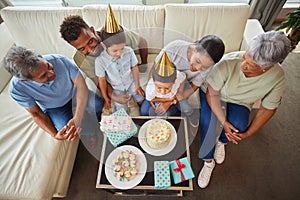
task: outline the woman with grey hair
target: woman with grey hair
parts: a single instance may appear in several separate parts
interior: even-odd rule
[[[233,52],[226,55],[223,58],[214,68],[207,78],[207,87],[202,87],[200,91],[201,108],[200,131],[201,139],[199,156],[205,161],[203,167],[198,176],[198,184],[200,188],[205,188],[209,183],[212,172],[216,163],[221,164],[225,158],[225,145],[229,142],[236,144],[240,141],[256,133],[274,114],[280,103],[285,85],[285,78],[283,69],[277,64],[284,60],[290,51],[290,42],[283,32],[270,31],[256,36],[250,43],[246,52]],[[249,123],[249,114],[254,103],[261,99],[261,105],[256,115],[251,123]],[[217,140],[216,139],[216,125],[218,120],[221,123],[223,128]],[[223,110],[226,109],[226,116]]]

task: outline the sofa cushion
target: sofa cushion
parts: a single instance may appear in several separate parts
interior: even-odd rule
[[[61,38],[59,30],[60,29],[60,25],[65,17],[72,14],[81,15],[81,8],[51,7],[7,7],[1,10],[1,17],[2,17],[17,45],[25,46],[33,49],[42,54],[56,53],[57,54],[63,54],[71,58],[73,54],[74,49],[66,42]]]
[[[194,41],[198,40],[204,36],[210,34],[214,34],[220,37],[225,42],[225,52],[235,51],[239,50],[243,39],[243,35],[248,16],[249,9],[249,5],[245,4],[167,4],[165,7],[166,16],[165,23],[164,45],[176,39],[182,39],[190,41]]]
[[[69,6],[83,6],[89,4],[96,4],[100,2],[103,4],[109,4],[107,3],[114,4],[120,4],[120,1],[122,4],[135,5],[143,5],[143,0],[121,0],[123,1],[117,0],[87,0],[89,1],[83,0],[65,0],[65,1],[68,5]]]
[[[164,19],[165,12],[164,7],[160,5],[154,6],[128,5],[111,5],[113,11],[115,16],[119,23],[128,29],[134,30],[142,35],[147,41],[149,49],[149,53],[158,53],[163,46]],[[98,5],[88,5],[84,6],[82,11],[84,20],[91,26],[95,27],[96,31],[103,27],[107,11],[107,4],[100,4]]]
[[[175,3],[185,3],[185,0],[144,0],[146,6],[147,5],[156,5],[160,4]]]
[[[0,108],[1,112],[0,117],[0,144],[1,148],[0,161],[1,159],[0,168],[0,199],[51,199],[56,189],[58,180],[60,176],[65,177],[68,187],[68,181],[62,171],[62,168],[67,166],[66,160],[68,160],[67,153],[70,147],[75,143],[76,148],[79,141],[70,142],[66,141],[59,141],[54,139],[37,126],[29,114],[7,95],[0,95]],[[70,166],[73,166],[74,158],[72,163]]]

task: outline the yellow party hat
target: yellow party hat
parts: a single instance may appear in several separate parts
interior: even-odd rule
[[[104,31],[107,33],[115,33],[119,32],[121,28],[120,29],[120,25],[116,19],[113,12],[111,7],[109,3],[108,6],[106,18],[104,26]]]
[[[158,75],[165,77],[169,77],[170,76],[174,73],[175,69],[172,63],[168,57],[165,51],[162,56],[156,66],[155,69]]]
[[[153,78],[161,82],[172,82],[176,80],[177,74],[175,67],[168,57],[166,52],[164,52],[162,56],[158,62],[154,67],[153,73]]]

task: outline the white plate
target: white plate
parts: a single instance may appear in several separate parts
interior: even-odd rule
[[[146,173],[147,167],[147,162],[145,157],[142,151],[136,147],[134,146],[129,145],[125,145],[117,148],[112,151],[109,155],[106,160],[105,167],[105,174],[108,180],[111,184],[113,186],[116,188],[121,189],[129,189],[134,187],[140,183],[144,177]],[[113,174],[113,170],[112,165],[113,167],[113,161],[121,152],[127,150],[134,152],[137,156],[138,166],[138,174],[131,179],[127,182],[123,182],[117,179]]]
[[[139,131],[138,138],[139,143],[143,150],[147,152],[149,154],[155,156],[161,156],[166,154],[173,150],[174,146],[175,147],[177,140],[177,134],[175,129],[173,125],[167,121],[163,119],[151,119],[142,125]],[[148,125],[154,120],[163,120],[170,126],[171,130],[171,136],[169,144],[165,148],[159,149],[154,149],[149,146],[146,141],[146,132]]]

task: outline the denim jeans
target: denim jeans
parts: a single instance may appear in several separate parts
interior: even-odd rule
[[[181,114],[182,113],[188,116],[190,116],[193,112],[193,108],[188,103],[186,99],[184,101],[178,102],[174,105],[170,106],[170,107],[167,111],[163,116],[180,116]],[[142,116],[155,116],[157,115],[154,110],[149,101],[145,99],[142,105],[141,104],[140,112]]]
[[[73,118],[73,112],[76,108],[76,100],[75,95],[77,94],[74,94],[73,98],[75,101],[70,100],[69,102],[64,105],[60,107],[48,109],[47,108],[44,112],[49,116],[57,130],[61,130],[69,121],[69,120]],[[87,104],[85,111],[84,116],[89,116],[90,119],[90,117],[95,118],[95,121],[100,121],[103,104],[103,99],[96,94],[90,91],[89,92],[89,96]],[[82,125],[83,127],[87,127],[90,125],[87,125],[87,121],[91,121],[89,120],[85,120],[85,118],[84,117],[82,121]],[[83,130],[84,132],[84,128],[82,128]]]
[[[214,159],[214,154],[217,134],[216,131],[217,119],[207,102],[206,95],[201,89],[199,89],[200,101],[201,108],[200,111],[200,146],[199,157],[205,160],[210,160]],[[250,110],[246,107],[238,104],[221,102],[221,104],[225,106],[226,110],[226,118],[233,126],[239,130],[239,132],[243,132],[247,130],[249,120]],[[227,144],[228,140],[225,134],[224,129],[222,129],[221,133],[218,139],[221,143]]]

